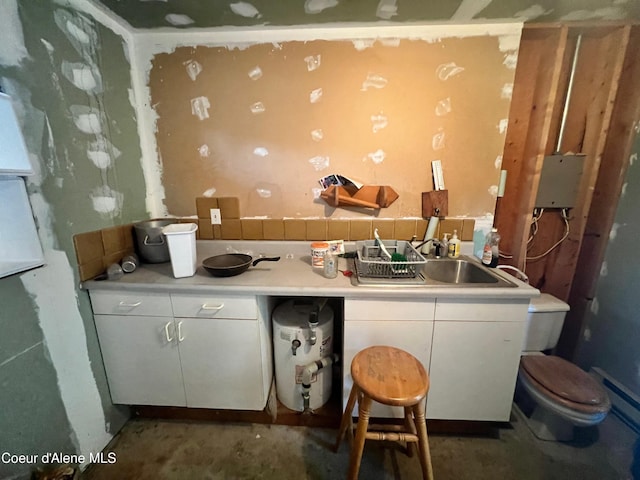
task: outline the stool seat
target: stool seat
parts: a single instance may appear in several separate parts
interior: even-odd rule
[[[351,374],[354,381],[363,392],[374,400],[385,405],[398,406],[412,406],[425,397],[429,387],[429,381],[428,376],[423,366],[415,357],[404,351],[396,348],[385,346],[375,346],[360,351],[354,358],[351,365]]]
[[[411,444],[418,443],[418,452],[424,480],[433,480],[433,473],[427,435],[425,415],[425,398],[429,388],[429,378],[423,366],[414,356],[398,348],[387,346],[373,346],[358,352],[353,359],[351,366],[351,373],[353,384],[342,419],[335,446],[336,452],[346,431],[352,427],[352,412],[357,400],[359,412],[356,433],[350,453],[349,468],[347,478],[351,480],[357,479],[361,462],[365,440],[386,440],[406,442],[408,454],[412,455]],[[404,426],[391,432],[383,431],[369,431],[370,406],[373,401],[392,406],[404,407]]]

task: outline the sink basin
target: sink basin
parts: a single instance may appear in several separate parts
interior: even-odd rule
[[[459,284],[468,283],[497,283],[499,280],[482,267],[473,262],[463,259],[435,259],[428,260],[422,271],[424,275],[439,282]]]
[[[412,278],[362,278],[355,274],[351,281],[355,285],[361,285],[387,287],[415,287],[436,286],[467,287],[487,287],[491,288],[506,287],[514,287],[518,286],[486,267],[482,266],[479,262],[464,256],[456,259],[445,258],[441,259],[428,258],[418,277]]]

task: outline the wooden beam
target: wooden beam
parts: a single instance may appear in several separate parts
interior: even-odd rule
[[[524,268],[526,252],[526,246],[543,160],[547,147],[553,122],[554,106],[557,102],[568,29],[564,25],[548,28],[525,28],[522,35],[507,133],[506,137],[502,168],[508,171],[508,178],[504,196],[495,223],[502,236],[501,249],[508,257],[507,262],[520,268]]]
[[[561,145],[562,152],[572,151],[586,154],[585,164],[575,206],[571,209],[570,233],[568,237],[546,261],[545,274],[545,291],[567,302],[575,273],[582,240],[590,210],[594,190],[607,137],[630,34],[630,27],[626,26],[615,30],[581,32],[583,36],[567,119],[566,132]]]

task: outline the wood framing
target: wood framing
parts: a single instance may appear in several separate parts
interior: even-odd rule
[[[504,196],[501,201],[500,211],[495,223],[502,236],[501,250],[509,257],[508,262],[520,268],[524,268],[526,251],[526,241],[529,235],[529,228],[543,160],[551,132],[554,106],[557,104],[561,69],[567,38],[567,27],[554,26],[547,28],[524,28],[522,37],[504,152],[502,167],[509,173]]]
[[[523,33],[503,161],[509,180],[495,222],[502,235],[501,251],[507,256],[506,261],[526,271],[532,285],[569,303],[571,307],[557,352],[568,358],[572,357],[582,330],[584,314],[592,299],[627,167],[634,126],[640,112],[640,91],[636,88],[640,77],[640,27],[636,25],[597,25],[576,24],[567,26],[527,27]],[[531,224],[544,156],[556,151],[586,154],[575,206],[568,211],[569,236],[550,252],[546,253],[566,232],[565,222],[559,209],[547,210],[539,222],[536,237],[529,243]],[[572,83],[570,79],[575,54],[576,64]],[[560,134],[563,116],[565,121],[561,139]]]

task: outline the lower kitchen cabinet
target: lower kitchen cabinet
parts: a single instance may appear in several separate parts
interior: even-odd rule
[[[256,319],[215,319],[179,318],[175,320],[181,328],[182,336],[179,345],[187,407],[230,409],[261,410],[265,407],[266,400],[263,392],[262,363],[259,334]]]
[[[251,295],[209,295],[181,293],[158,293],[99,290],[90,292],[97,330],[113,403],[246,410],[263,410],[266,404],[273,376],[269,298]],[[529,299],[451,297],[406,299],[376,298],[344,298],[343,367],[343,402],[346,403],[352,384],[350,369],[353,358],[360,351],[372,345],[388,345],[400,348],[412,354],[422,362],[430,377],[430,387],[426,402],[426,418],[449,420],[508,421],[525,330]],[[374,417],[402,418],[403,410],[373,403],[372,413]]]
[[[91,292],[95,321],[113,402],[125,404],[248,410],[261,410],[265,407],[273,369],[264,365],[271,362],[271,353],[268,320],[258,306],[258,299],[252,296],[216,298],[181,294],[160,296],[154,295],[111,292]],[[141,315],[166,300],[169,308],[161,311],[165,316]],[[120,314],[124,309],[128,314]]]
[[[108,315],[96,314],[94,317],[113,403],[128,404],[174,406],[186,406],[186,401],[178,344],[175,340],[176,332],[173,318],[167,317]]]
[[[388,345],[403,349],[416,357],[429,372],[434,310],[434,300],[418,301],[394,301],[345,299],[343,382],[343,404],[346,404],[353,381],[350,372],[350,366],[353,359],[358,352],[370,346],[379,345]],[[386,406],[373,402],[371,412],[371,417],[390,418],[402,418],[404,414],[403,408]],[[358,413],[356,408],[353,415]]]
[[[436,306],[430,369],[430,389],[427,400],[426,417],[432,419],[494,421],[509,421],[525,329],[525,323],[528,303],[491,301],[439,301]]]

